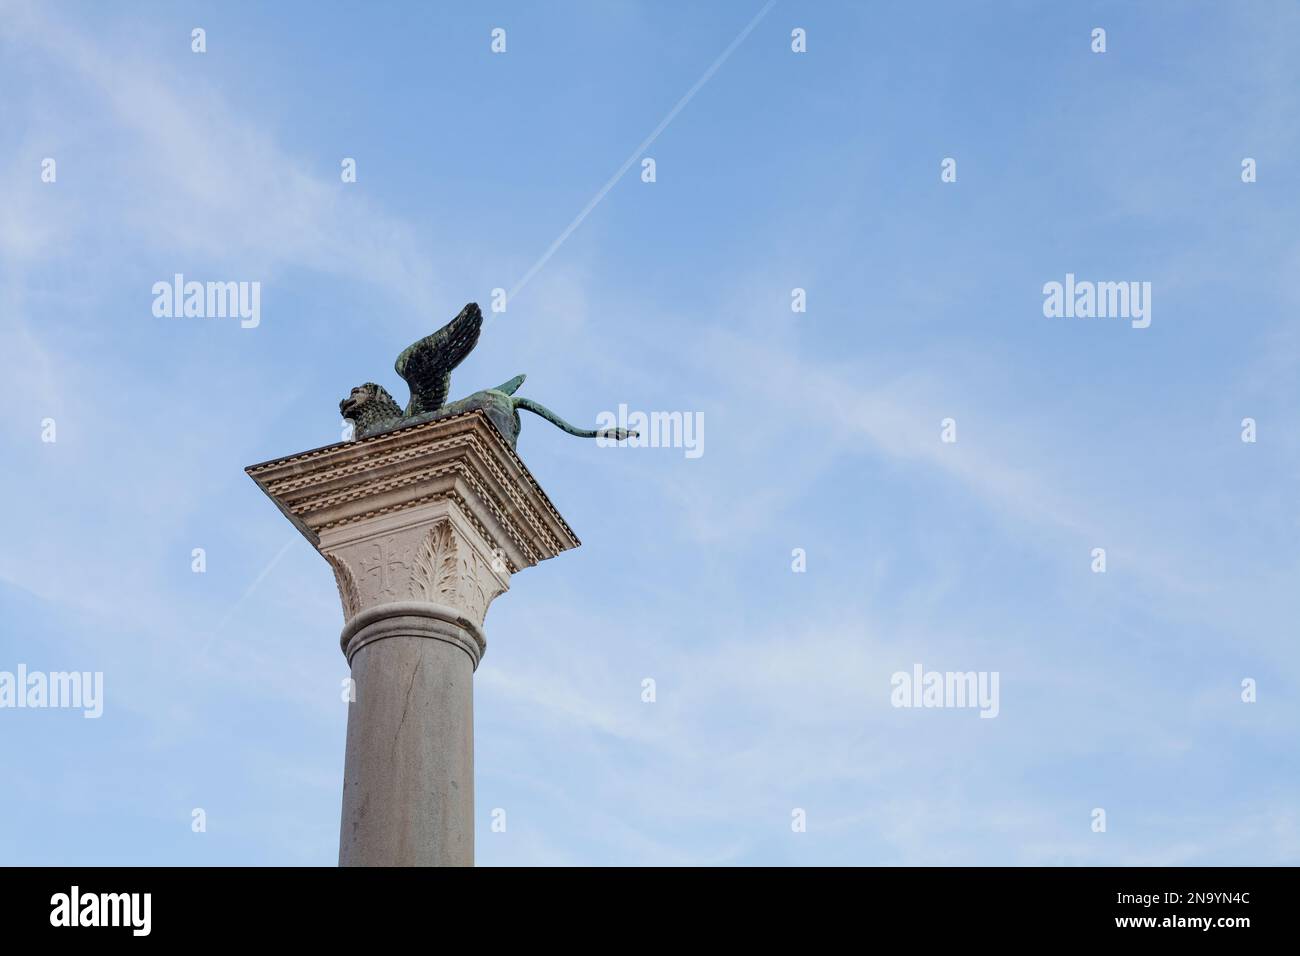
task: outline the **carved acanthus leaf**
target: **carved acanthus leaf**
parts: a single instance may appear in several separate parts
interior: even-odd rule
[[[426,535],[413,560],[410,596],[414,599],[450,605],[464,612],[469,617],[481,625],[490,601],[504,590],[502,583],[471,545],[462,540],[450,521],[443,520],[437,523]]]
[[[350,619],[361,610],[361,599],[356,580],[350,569],[342,559],[329,555],[325,555],[333,571],[343,607],[345,619]]]
[[[458,556],[459,546],[449,521],[440,521],[427,533],[415,557],[411,583],[410,596],[415,599],[453,605],[458,583]]]

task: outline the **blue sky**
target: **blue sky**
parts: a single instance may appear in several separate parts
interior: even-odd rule
[[[489,649],[476,675],[477,856],[480,864],[1275,864],[1300,862],[1298,568],[1300,165],[1300,12],[1290,3],[779,3],[772,6],[649,147],[658,180],[642,183],[636,161],[486,329],[453,381],[454,398],[527,372],[523,393],[584,424],[620,404],[704,413],[705,450],[598,448],[526,417],[518,451],[584,544],[515,578],[486,618]],[[489,4],[38,4],[0,0],[0,364],[8,398],[0,476],[0,669],[103,671],[105,712],[0,709],[0,864],[335,864],[345,724],[339,602],[329,568],[244,475],[243,466],[339,440],[338,399],[369,378],[406,397],[390,367],[399,350],[500,286],[511,290],[764,6],[754,2]],[[187,278],[261,282],[261,324],[153,316],[152,283]],[[1152,323],[1044,317],[1042,286],[1065,278],[1152,282]],[[891,673],[928,669],[1000,674],[1000,714],[890,706]],[[341,158],[357,159],[358,182],[340,182]],[[942,158],[957,159],[957,183],[940,183]],[[507,53],[489,52],[492,28],[507,30]],[[190,52],[191,28],[206,29],[207,53]],[[792,28],[807,30],[807,54],[790,51]],[[1107,29],[1107,52],[1090,52],[1092,28]],[[1242,158],[1257,160],[1258,182],[1241,182]],[[490,832],[492,809],[507,810],[507,832]],[[956,420],[958,441],[940,442],[942,419]],[[1244,417],[1257,420],[1258,441],[1240,441]],[[207,573],[191,573],[194,547],[206,549]],[[807,289],[807,312],[791,312],[794,287]],[[57,182],[41,182],[43,158],[57,160]]]

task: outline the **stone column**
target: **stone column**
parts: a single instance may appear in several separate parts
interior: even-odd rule
[[[479,410],[248,467],[247,472],[332,566],[346,619],[339,642],[351,668],[355,698],[349,705],[339,865],[473,865],[473,673],[486,648],[482,622],[492,600],[508,588],[511,574],[580,544],[508,443]]]

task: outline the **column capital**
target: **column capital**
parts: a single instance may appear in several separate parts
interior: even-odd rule
[[[438,609],[431,615],[450,624],[462,618],[481,655],[483,619],[492,600],[509,587],[509,575],[581,544],[506,440],[480,409],[453,417],[422,423],[356,441],[340,443],[248,467],[246,472],[333,567],[348,627],[344,632],[345,654],[352,622],[365,613],[368,628],[385,615],[376,609],[389,605],[392,614],[409,616],[411,601]]]

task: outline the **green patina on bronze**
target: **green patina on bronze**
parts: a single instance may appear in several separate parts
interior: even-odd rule
[[[444,327],[409,346],[396,358],[395,371],[410,387],[410,400],[405,411],[382,386],[370,381],[353,389],[349,397],[340,402],[340,413],[354,425],[354,438],[359,439],[415,424],[449,417],[480,408],[514,448],[521,426],[518,410],[522,408],[540,416],[569,434],[586,438],[604,437],[614,441],[634,436],[636,432],[614,428],[597,431],[576,428],[545,407],[529,399],[513,397],[526,378],[522,374],[495,388],[476,392],[463,399],[448,403],[451,372],[477,345],[482,322],[482,314],[478,304],[470,303]]]

